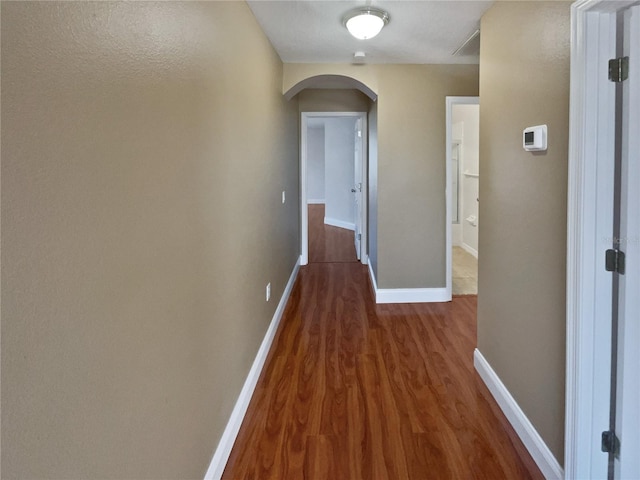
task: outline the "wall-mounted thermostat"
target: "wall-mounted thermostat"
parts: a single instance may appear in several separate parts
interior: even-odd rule
[[[523,146],[524,150],[529,151],[542,151],[547,149],[547,125],[538,125],[540,126],[535,126],[524,129],[523,134]]]

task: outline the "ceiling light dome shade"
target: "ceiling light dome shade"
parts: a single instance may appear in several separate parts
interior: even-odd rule
[[[371,7],[364,7],[350,12],[344,17],[343,21],[350,34],[356,38],[364,40],[374,38],[389,21],[389,15],[386,11]]]

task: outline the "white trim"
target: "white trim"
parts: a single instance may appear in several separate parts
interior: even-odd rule
[[[620,314],[620,333],[618,375],[618,405],[616,430],[620,439],[621,447],[618,469],[619,478],[640,478],[640,396],[640,321],[640,298],[637,293],[640,292],[640,218],[636,209],[640,202],[640,165],[638,161],[638,152],[640,152],[640,138],[637,134],[640,130],[640,4],[625,12],[625,49],[624,54],[629,56],[629,76],[623,85],[626,107],[623,111],[623,155],[620,247],[626,254],[626,274],[620,278],[621,291]]]
[[[477,259],[478,257],[478,251],[467,244],[463,242],[462,242],[460,246],[466,251]]]
[[[325,204],[325,199],[308,199],[307,201],[307,205],[316,204]]]
[[[244,418],[276,333],[298,273],[300,265],[300,258],[298,258],[284,291],[249,372],[221,438],[219,442],[204,478],[206,480],[218,480],[222,477],[225,467]]]
[[[490,365],[477,348],[474,352],[474,367],[484,382],[501,409],[540,469],[546,479],[563,479],[564,475],[562,468],[543,440],[517,403]]]
[[[445,245],[446,271],[445,288],[447,299],[441,301],[450,301],[452,298],[452,249],[453,245],[452,236],[452,193],[451,182],[452,178],[451,159],[451,145],[454,140],[452,137],[452,115],[453,105],[462,104],[468,104],[479,105],[480,101],[479,97],[470,97],[448,96],[445,98],[446,104],[446,155],[445,160],[446,164],[445,173],[445,202],[446,206],[445,223]],[[460,219],[461,226],[464,220]],[[477,251],[475,255],[477,259]]]
[[[412,288],[408,289],[376,289],[376,304],[401,303],[432,303],[447,302],[451,301],[451,297],[446,288]]]
[[[367,258],[368,268],[375,300],[377,304],[402,303],[429,303],[446,302],[451,301],[451,296],[447,292],[446,288],[424,288],[402,289],[378,289],[377,282],[372,267]]]
[[[600,451],[600,433],[608,429],[610,366],[611,277],[602,266],[604,250],[611,247],[603,240],[612,235],[613,190],[614,90],[607,78],[607,60],[615,56],[615,11],[627,7],[631,2],[614,2],[603,0],[578,0],[571,7],[571,43],[569,173],[567,223],[567,309],[565,467],[567,478],[607,478],[607,456]]]
[[[308,265],[308,227],[307,186],[307,136],[308,126],[307,121],[308,117],[303,112],[301,116],[300,145],[300,236],[301,244],[300,265]]]
[[[324,217],[324,224],[354,231],[355,231],[355,224],[350,222],[347,222],[340,220],[334,218]]]
[[[361,263],[366,264],[365,260],[368,256],[368,251],[366,250],[368,243],[367,237],[368,233],[368,166],[369,162],[368,153],[368,133],[367,112],[301,112],[300,151],[300,215],[301,265],[308,265],[308,248],[309,244],[308,233],[308,212],[306,207],[310,201],[306,198],[307,192],[307,127],[309,118],[318,117],[351,117],[360,118],[362,122],[362,142],[363,146],[362,151],[363,158],[362,165],[363,170],[362,177],[362,225],[363,225],[361,241]]]

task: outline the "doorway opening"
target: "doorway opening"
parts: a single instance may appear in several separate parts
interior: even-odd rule
[[[454,295],[477,294],[478,263],[479,193],[479,97],[446,97],[446,135],[447,149],[446,168],[447,196],[446,205],[447,211],[446,244],[447,252],[446,285],[448,296]]]
[[[367,114],[363,112],[303,112],[301,124],[301,265],[322,262],[341,262],[358,261],[367,264],[367,231],[366,227],[367,207]]]

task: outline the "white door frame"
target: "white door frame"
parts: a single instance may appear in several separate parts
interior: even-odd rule
[[[452,298],[452,191],[451,184],[452,178],[451,159],[451,145],[453,141],[452,134],[452,114],[454,105],[480,105],[480,98],[476,96],[472,97],[468,96],[446,96],[446,167],[445,182],[446,212],[445,219],[446,223],[445,227],[446,237],[446,298],[449,302]],[[463,219],[459,219],[461,224]]]
[[[366,171],[362,164],[365,159],[363,150],[365,143],[363,138],[365,134],[363,124],[359,117],[354,123],[355,128],[353,132],[355,145],[354,152],[354,184],[351,191],[356,194],[354,228],[354,245],[356,249],[357,260],[361,260],[363,252],[362,243],[362,233],[366,226],[363,222],[362,212],[363,182],[363,175]]]
[[[623,83],[625,108],[623,112],[623,135],[622,154],[623,162],[621,188],[621,214],[620,249],[626,253],[626,273],[620,282],[621,294],[619,305],[621,317],[618,350],[618,408],[616,430],[622,445],[615,472],[619,478],[640,478],[640,395],[640,295],[640,217],[637,212],[640,201],[640,122],[640,3],[625,14],[625,53],[630,56],[628,79]]]
[[[611,274],[604,270],[604,252],[612,243],[614,152],[614,117],[615,111],[614,90],[608,79],[607,62],[616,56],[615,13],[637,1],[578,0],[572,5],[571,34],[571,74],[567,254],[567,343],[565,451],[565,478],[607,478],[607,455],[601,452],[601,432],[608,430],[609,412],[611,298],[612,294]]]
[[[363,171],[362,178],[362,190],[361,194],[362,210],[361,222],[362,227],[361,248],[361,263],[368,264],[368,253],[367,249],[368,227],[367,217],[368,205],[368,178],[367,174],[368,168],[368,135],[367,112],[301,112],[300,153],[300,190],[301,246],[300,265],[307,265],[309,252],[307,190],[307,130],[309,118],[326,117],[351,117],[361,119],[362,130],[363,134],[361,138],[362,144],[362,167]]]

